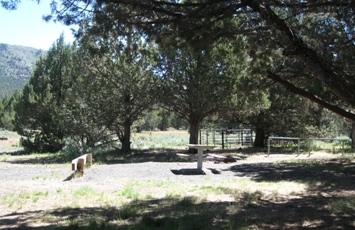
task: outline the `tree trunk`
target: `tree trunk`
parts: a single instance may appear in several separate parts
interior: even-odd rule
[[[351,144],[351,148],[354,149],[355,149],[355,120],[352,120],[351,132],[350,137],[352,142]]]
[[[129,121],[125,121],[124,125],[123,138],[121,140],[122,147],[121,150],[126,151],[130,151],[131,149],[131,145],[130,147],[131,141],[131,122]]]
[[[265,133],[264,129],[260,128],[256,128],[256,131],[254,143],[254,147],[265,147]]]
[[[197,120],[192,119],[192,120],[189,121],[189,126],[190,124],[189,131],[190,135],[189,140],[189,144],[198,144],[199,128],[199,123],[201,123]],[[191,149],[191,148],[187,151],[190,153],[195,153],[198,151],[195,149]]]

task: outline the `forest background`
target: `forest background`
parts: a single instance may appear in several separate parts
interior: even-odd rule
[[[52,48],[37,59],[28,82],[23,88],[13,93],[6,92],[1,104],[1,128],[17,131],[23,138],[22,144],[29,150],[57,152],[69,143],[80,143],[83,149],[96,146],[109,144],[119,141],[123,150],[130,150],[131,131],[174,128],[190,130],[190,143],[198,143],[198,131],[202,128],[252,128],[255,133],[254,146],[264,146],[268,136],[324,137],[355,136],[351,96],[346,100],[338,93],[343,83],[340,76],[334,84],[337,91],[317,78],[317,73],[299,59],[290,45],[280,44],[291,34],[279,35],[271,28],[262,26],[266,22],[288,27],[289,31],[306,25],[302,36],[295,37],[304,49],[304,55],[318,55],[324,68],[324,63],[332,63],[333,72],[343,71],[349,88],[352,84],[351,55],[353,50],[352,37],[352,22],[345,19],[345,14],[351,14],[353,8],[329,3],[329,7],[343,7],[341,12],[327,13],[324,5],[307,6],[309,14],[301,15],[297,10],[307,10],[303,4],[269,5],[265,9],[251,2],[249,6],[256,14],[244,15],[249,21],[258,20],[258,24],[252,25],[231,35],[216,37],[206,35],[205,22],[196,20],[190,29],[200,26],[204,30],[179,32],[179,36],[171,35],[173,31],[179,31],[180,22],[164,27],[164,37],[157,36],[157,27],[141,27],[129,22],[129,17],[119,23],[114,23],[117,18],[115,4],[97,5],[98,10],[79,21],[79,29],[76,34],[77,40],[72,44],[65,44],[62,36],[54,43]],[[227,33],[241,25],[241,19],[236,17],[210,27]],[[255,35],[251,28],[260,35],[273,34],[273,39]],[[18,75],[5,72],[9,79],[17,79]],[[126,7],[121,8],[122,12],[128,12]],[[266,20],[262,13],[270,15]],[[288,14],[298,16],[289,19]],[[201,42],[204,38],[212,42]],[[62,16],[59,20],[70,19]],[[327,111],[324,107],[338,114]]]

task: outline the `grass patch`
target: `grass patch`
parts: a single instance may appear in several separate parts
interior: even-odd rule
[[[202,191],[204,192],[202,193],[209,194],[217,194],[215,195],[222,194],[235,194],[236,192],[236,190],[228,187],[215,186],[211,185],[204,185],[198,188]]]
[[[93,196],[97,194],[95,190],[92,188],[87,186],[83,186],[85,187],[82,187],[74,191],[73,194],[75,196],[85,196],[83,197]]]
[[[353,215],[353,214],[355,211],[355,196],[351,196],[353,197],[342,198],[334,199],[334,200],[329,202],[328,207],[328,208],[330,211],[330,212],[338,214],[346,214]]]
[[[164,132],[150,132],[134,133],[132,136],[132,147],[136,149],[158,149],[182,147],[187,147],[185,146],[189,143],[188,142],[189,135],[187,131],[180,131],[168,132],[162,131]]]
[[[1,203],[5,204],[7,207],[21,209],[23,206],[31,201],[34,203],[38,202],[39,200],[43,198],[48,197],[49,193],[48,191],[34,191],[30,192],[24,191],[22,191],[18,193],[11,193],[1,196]]]
[[[140,209],[137,205],[133,204],[126,204],[122,206],[119,211],[118,216],[119,219],[124,220],[134,217],[138,213]]]
[[[194,197],[183,197],[183,198],[179,200],[174,204],[177,206],[186,207],[184,208],[192,207],[197,201],[198,200]]]
[[[141,196],[139,192],[135,189],[132,187],[130,186],[125,188],[121,191],[120,195],[124,196],[126,198],[133,199],[137,199]]]
[[[43,192],[41,191],[33,191],[32,194],[32,200],[33,202],[37,202],[39,200],[44,197],[47,197],[49,193],[48,191]]]
[[[24,194],[22,194],[22,196],[17,195],[19,194],[12,193],[11,194],[7,194],[2,196],[1,199],[2,203],[6,205],[6,206],[10,208],[14,207],[21,208],[27,201],[28,200],[24,198]]]
[[[126,179],[122,180],[103,182],[98,185],[82,186],[91,182],[81,180],[66,182],[68,186],[53,187],[53,192],[39,191],[21,191],[0,195],[1,207],[9,210],[7,217],[0,220],[4,228],[16,226],[31,228],[41,224],[51,226],[55,226],[59,229],[202,229],[341,229],[353,229],[355,224],[353,214],[355,210],[355,197],[347,197],[351,191],[355,190],[353,179],[355,172],[354,155],[347,154],[343,157],[327,159],[312,159],[318,155],[314,153],[311,158],[303,159],[292,157],[292,160],[273,162],[249,162],[245,164],[225,165],[227,171],[235,173],[230,177],[223,177],[226,171],[222,171],[222,175],[207,175],[200,180],[190,183],[189,178],[180,183],[172,174],[170,178],[148,180],[144,179],[130,181]],[[115,162],[121,157],[126,162],[134,162],[170,159],[162,151],[135,151],[123,156],[115,156],[113,152],[109,162]],[[52,170],[49,177],[54,179],[59,176],[57,171]],[[37,211],[30,206],[34,203],[33,207],[37,208],[44,204],[43,210]],[[30,181],[33,184],[43,184],[36,181]],[[102,153],[103,158],[111,155]]]

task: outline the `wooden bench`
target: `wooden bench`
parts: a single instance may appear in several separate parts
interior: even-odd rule
[[[84,166],[90,167],[92,164],[92,155],[93,154],[89,153],[78,157],[73,160],[72,161],[72,171],[78,171],[82,173],[83,175],[84,171]]]

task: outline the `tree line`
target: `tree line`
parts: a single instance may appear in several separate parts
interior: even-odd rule
[[[79,29],[76,33],[77,40],[72,44],[65,44],[63,37],[59,38],[46,55],[38,60],[29,82],[22,91],[15,93],[13,97],[3,99],[2,106],[1,123],[8,125],[24,137],[23,146],[39,151],[57,151],[64,147],[66,140],[71,139],[92,146],[117,140],[121,143],[123,150],[130,150],[132,127],[138,127],[144,117],[158,109],[185,121],[189,125],[190,143],[198,143],[198,132],[202,125],[207,126],[212,124],[227,127],[246,124],[256,131],[254,146],[263,146],[268,135],[306,136],[325,135],[341,133],[345,131],[354,137],[353,107],[351,86],[354,78],[351,74],[351,54],[353,46],[351,42],[351,21],[344,17],[352,14],[352,8],[326,0],[319,4],[306,1],[271,1],[267,3],[260,1],[213,1],[181,2],[123,1],[111,2],[101,1],[92,3],[92,10],[82,13],[79,8],[69,8],[74,5],[63,5],[63,10],[53,9],[53,15],[66,23],[78,23]],[[343,10],[341,15],[337,12],[325,13],[339,8]],[[350,46],[344,50],[339,47],[341,37],[341,44]],[[328,112],[324,108],[337,113],[340,117]],[[12,8],[9,1],[6,8]]]

